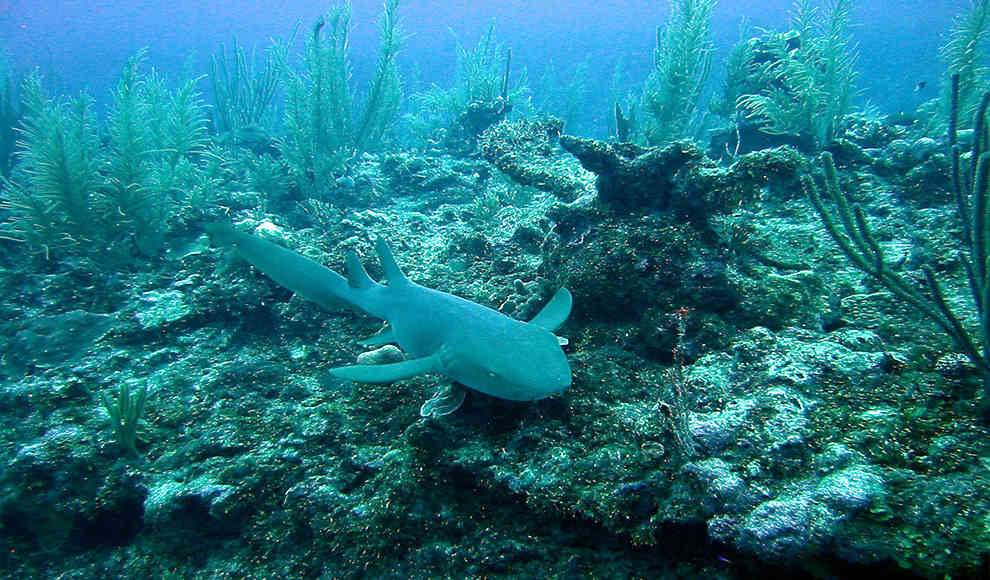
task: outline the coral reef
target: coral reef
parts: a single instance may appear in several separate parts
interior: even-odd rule
[[[265,103],[272,68],[252,73],[243,50],[215,59],[216,103],[229,109],[210,123],[194,81],[168,81],[137,55],[124,68],[102,123],[89,97],[48,97],[37,74],[26,77],[15,166],[3,181],[0,242],[0,424],[5,444],[0,447],[0,570],[9,577],[543,578],[980,577],[990,552],[990,435],[986,413],[988,151],[984,101],[968,131],[963,78],[950,93],[954,117],[924,122],[924,111],[894,116],[846,115],[841,100],[852,78],[843,38],[849,2],[835,2],[823,17],[799,9],[794,34],[765,33],[740,47],[720,108],[736,141],[667,140],[656,146],[575,135],[558,119],[533,114],[528,85],[491,27],[474,48],[459,46],[458,79],[421,97],[406,117],[398,118],[397,2],[389,1],[382,16],[378,60],[363,98],[350,89],[349,7],[340,4],[310,30],[300,62],[289,59],[289,43],[275,45],[266,66],[278,66],[286,98],[281,127]],[[572,372],[570,388],[535,402],[508,401],[469,391],[457,413],[420,413],[424,403],[452,388],[439,374],[424,374],[386,384],[354,384],[330,373],[334,367],[404,361],[382,324],[328,305],[324,311],[212,246],[204,230],[221,221],[337,270],[356,272],[379,238],[390,240],[396,262],[410,279],[528,322],[561,286],[574,294],[573,315],[557,331]],[[782,94],[808,124],[784,127],[768,117]],[[625,138],[645,140],[632,121],[643,116],[624,105],[614,109]],[[804,101],[795,81],[812,82],[811,101]],[[381,265],[365,259],[372,277],[382,279]]]

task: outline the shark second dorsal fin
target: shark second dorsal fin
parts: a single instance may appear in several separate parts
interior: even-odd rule
[[[529,323],[540,327],[552,332],[558,328],[565,322],[569,315],[572,307],[573,301],[572,295],[567,289],[562,287],[554,295],[551,299]]]
[[[387,283],[392,286],[408,283],[408,280],[396,263],[394,257],[390,248],[383,238],[379,238],[374,242]]]
[[[350,287],[360,289],[370,288],[376,284],[372,278],[368,274],[362,264],[356,252],[350,249],[346,255],[346,269],[348,282]]]

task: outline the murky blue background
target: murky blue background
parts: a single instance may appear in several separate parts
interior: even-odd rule
[[[56,1],[23,0],[0,2],[0,45],[17,73],[40,66],[52,90],[70,93],[85,89],[103,103],[127,58],[140,48],[148,45],[151,64],[167,74],[204,74],[208,69],[209,57],[222,41],[229,43],[235,36],[246,46],[266,46],[271,38],[288,38],[299,23],[302,39],[312,23],[328,7],[325,1],[310,0],[276,3],[258,0],[215,2],[170,1],[166,2]],[[609,86],[617,61],[623,59],[630,88],[639,87],[651,68],[656,26],[665,22],[669,3],[654,0],[554,1],[525,0],[467,1],[404,0],[399,6],[408,40],[402,59],[403,72],[412,89],[433,83],[449,85],[454,71],[456,39],[471,46],[495,18],[499,37],[513,49],[515,71],[528,70],[531,86],[551,62],[565,80],[576,65],[587,60],[592,90],[586,106],[608,110],[610,96],[600,88]],[[860,104],[871,102],[886,111],[912,109],[936,93],[942,71],[937,54],[954,17],[968,5],[968,0],[862,0],[854,6],[852,33],[860,48]],[[714,10],[713,25],[717,52],[712,82],[718,84],[726,54],[737,39],[743,17],[755,28],[786,29],[790,0],[721,1]],[[364,78],[374,68],[379,1],[353,2],[353,52],[356,78]],[[914,91],[919,80],[928,83],[925,91]]]

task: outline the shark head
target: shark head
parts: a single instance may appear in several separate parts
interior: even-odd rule
[[[505,342],[488,340],[485,348],[479,348],[470,340],[445,345],[439,357],[438,366],[443,374],[475,390],[500,398],[519,401],[535,401],[566,390],[571,385],[571,371],[566,357],[556,336],[543,328],[513,320],[518,326]]]

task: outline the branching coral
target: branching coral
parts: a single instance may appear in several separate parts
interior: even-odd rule
[[[25,110],[16,151],[17,163],[10,178],[3,181],[4,205],[11,215],[1,228],[3,236],[22,241],[47,256],[65,250],[97,255],[130,254],[132,245],[118,243],[129,238],[140,253],[151,256],[159,251],[172,209],[189,180],[179,178],[196,172],[192,161],[204,150],[207,140],[205,112],[192,80],[173,93],[162,77],[152,73],[144,76],[138,71],[145,58],[143,50],[129,61],[114,92],[104,143],[89,97],[83,96],[70,100],[46,98],[39,74],[33,74],[24,81],[20,94]]]
[[[693,135],[692,122],[696,117],[700,97],[707,81],[710,70],[713,47],[710,24],[714,0],[672,0],[670,17],[666,28],[658,28],[655,52],[655,69],[648,78],[641,101],[644,125],[643,130],[647,143],[657,145]]]
[[[972,301],[971,313],[953,306],[955,301],[949,299],[936,271],[928,264],[922,268],[925,283],[923,289],[888,262],[880,245],[875,238],[862,209],[851,204],[839,186],[838,174],[831,153],[822,153],[824,173],[825,197],[821,194],[815,180],[809,176],[802,177],[802,185],[822,220],[826,230],[852,265],[871,276],[897,298],[923,314],[938,325],[978,370],[983,379],[983,412],[985,420],[990,421],[990,153],[985,149],[988,142],[987,114],[990,103],[990,93],[984,93],[974,121],[976,135],[968,164],[964,164],[956,132],[959,110],[959,78],[953,77],[949,136],[953,169],[952,181],[965,250],[960,260],[965,270]],[[976,324],[969,324],[970,318],[976,318]]]
[[[974,0],[970,9],[956,17],[948,42],[941,48],[940,55],[947,65],[949,76],[958,76],[958,88],[957,95],[961,126],[967,127],[976,112],[980,95],[988,86],[986,79],[990,73],[990,68],[984,65],[987,55],[987,44],[990,39],[990,0]],[[947,103],[948,96],[947,92],[942,100]]]
[[[106,182],[101,191],[105,203],[112,205],[106,212],[114,229],[131,233],[140,252],[148,256],[158,252],[176,196],[183,190],[178,169],[183,162],[202,153],[208,143],[205,111],[193,80],[187,82],[175,92],[170,91],[164,78],[153,71],[145,76],[138,71],[145,59],[142,51],[129,61],[113,95],[113,105],[109,118],[109,149],[106,156]]]
[[[285,77],[285,125],[287,135],[282,145],[282,151],[292,172],[313,192],[319,194],[322,187],[343,171],[346,160],[361,152],[377,148],[397,115],[401,96],[401,88],[395,58],[403,43],[397,17],[398,0],[387,0],[381,18],[380,51],[377,69],[366,96],[359,116],[354,116],[355,101],[351,86],[351,69],[349,51],[350,4],[338,4],[314,24],[303,58],[303,71],[297,71],[289,64],[288,49],[285,44],[279,45],[275,53]]]
[[[509,77],[512,51],[497,40],[494,20],[473,48],[468,49],[459,42],[457,48],[457,63],[454,85],[446,88],[436,86],[412,96],[411,100],[416,112],[406,118],[413,132],[423,140],[432,139],[443,134],[442,140],[447,148],[466,152],[473,149],[479,136],[484,130],[506,117],[512,107],[511,103],[516,103],[528,96],[529,90],[525,79],[518,80],[510,89]]]
[[[84,95],[72,100],[48,99],[42,88],[40,74],[34,73],[26,78],[21,87],[21,101],[25,110],[16,152],[18,163],[10,179],[3,179],[4,208],[10,211],[12,218],[3,224],[3,236],[26,242],[48,254],[54,250],[90,243],[98,232],[101,215],[94,204],[101,178],[98,172],[99,136],[91,99]]]
[[[267,51],[263,67],[256,69],[254,53],[249,57],[235,39],[229,57],[226,46],[221,45],[220,52],[212,56],[209,76],[216,105],[213,109],[216,126],[219,132],[239,131],[250,126],[270,127],[273,123],[275,115],[275,97],[279,78],[277,62],[272,50]]]
[[[387,1],[380,22],[380,41],[379,58],[372,84],[364,100],[363,110],[355,125],[353,138],[355,150],[360,151],[379,144],[398,113],[401,99],[401,85],[396,62],[396,57],[402,45],[402,35],[398,27],[396,12],[398,0]]]
[[[764,39],[768,54],[761,63],[751,59],[749,64],[760,79],[761,92],[741,96],[737,103],[747,116],[757,121],[761,131],[774,135],[789,135],[807,138],[817,147],[822,147],[835,137],[848,110],[854,91],[856,52],[847,32],[852,0],[833,0],[823,14],[806,0],[798,0],[791,17],[792,34],[768,34]]]

